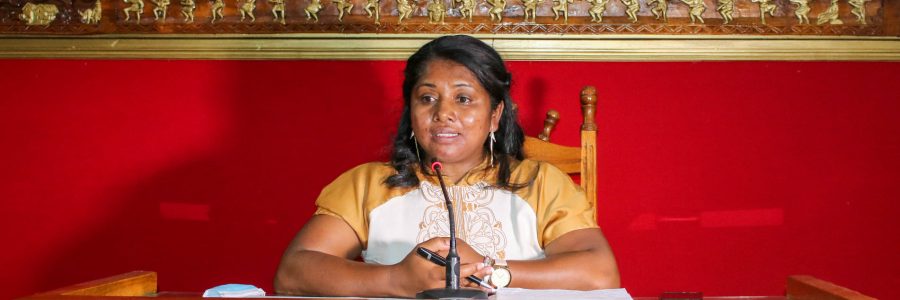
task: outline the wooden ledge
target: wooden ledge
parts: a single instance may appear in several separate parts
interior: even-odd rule
[[[794,275],[787,278],[787,294],[789,300],[875,300],[875,298],[870,297],[853,290],[807,275]]]
[[[487,34],[475,36],[491,44],[508,60],[562,61],[761,61],[776,60],[809,61],[900,61],[900,37],[850,37],[770,36],[648,35],[585,35]],[[133,59],[258,59],[404,60],[423,44],[440,35],[424,34],[305,34],[227,35],[129,34],[125,35],[70,36],[24,35],[0,35],[0,58]]]
[[[129,296],[134,297],[151,295],[157,293],[157,273],[148,271],[133,271],[131,272],[91,281],[77,284],[46,292],[41,293],[25,299],[39,299],[40,297],[55,296]]]

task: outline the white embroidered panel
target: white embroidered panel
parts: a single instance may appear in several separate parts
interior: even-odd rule
[[[471,186],[448,186],[448,193],[453,203],[457,230],[457,237],[463,240],[482,255],[511,260],[541,259],[544,255],[537,238],[537,225],[536,214],[524,199],[506,190],[489,188],[488,184],[482,182]],[[363,257],[366,262],[389,265],[398,263],[413,250],[414,246],[433,237],[449,237],[449,221],[440,186],[423,181],[417,189],[389,200],[372,211],[369,216],[369,225],[368,248],[363,251]]]

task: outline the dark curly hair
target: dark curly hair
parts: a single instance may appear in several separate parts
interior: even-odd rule
[[[394,140],[390,163],[398,173],[384,180],[389,187],[406,187],[418,185],[419,181],[415,173],[416,166],[425,170],[424,164],[416,156],[414,140],[409,139],[412,131],[410,111],[410,101],[413,88],[425,71],[429,62],[441,59],[449,60],[461,64],[472,72],[490,96],[492,110],[497,108],[500,103],[504,104],[498,128],[494,133],[496,138],[493,157],[495,164],[498,169],[496,187],[513,190],[522,186],[509,183],[513,160],[523,160],[524,133],[519,124],[515,107],[510,97],[511,75],[507,70],[501,57],[492,47],[477,39],[466,35],[452,35],[438,38],[427,43],[409,58],[404,71],[403,94],[403,110]],[[488,153],[488,144],[485,140],[484,151]]]

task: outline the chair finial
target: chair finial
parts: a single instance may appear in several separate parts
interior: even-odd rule
[[[596,98],[596,91],[595,87],[591,86],[587,86],[582,89],[581,95],[581,100],[584,120],[580,130],[587,131],[596,131],[597,127],[595,122]]]
[[[544,141],[549,142],[550,138],[550,134],[559,119],[559,113],[555,110],[550,109],[547,113],[546,118],[544,122],[544,127],[542,133],[538,135],[538,138]]]

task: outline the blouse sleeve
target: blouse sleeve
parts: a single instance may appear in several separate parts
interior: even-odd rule
[[[594,219],[594,212],[586,197],[582,188],[574,183],[570,176],[549,163],[540,163],[538,174],[534,183],[538,199],[536,209],[537,215],[539,239],[542,247],[546,247],[546,245],[563,235],[574,230],[599,227]]]
[[[379,164],[371,163],[356,167],[342,174],[336,179],[324,188],[316,201],[317,209],[314,215],[329,215],[342,219],[354,230],[365,249],[368,235],[368,225],[366,207],[366,202],[368,197],[367,192],[378,170],[377,165]]]

